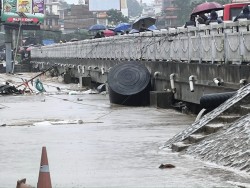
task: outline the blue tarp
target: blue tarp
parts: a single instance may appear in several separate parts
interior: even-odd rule
[[[46,39],[42,40],[43,45],[50,45],[55,43],[53,39]]]

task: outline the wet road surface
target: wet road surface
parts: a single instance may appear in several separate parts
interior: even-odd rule
[[[27,183],[36,186],[39,170],[42,146],[46,146],[49,161],[50,173],[53,187],[62,188],[105,187],[148,187],[152,188],[159,187],[236,187],[231,182],[250,183],[249,175],[227,170],[211,164],[205,163],[179,153],[172,153],[169,149],[161,150],[160,148],[164,142],[193,122],[195,118],[172,110],[159,109],[147,107],[126,107],[109,105],[108,95],[92,94],[85,94],[81,95],[56,95],[14,96],[0,97],[0,116],[1,124],[8,125],[0,128],[0,176],[1,188],[15,187],[17,179],[27,178]],[[177,168],[167,169],[158,169],[161,163],[171,163]],[[75,122],[82,119],[82,124],[71,124],[66,122]],[[58,124],[54,123],[59,120],[64,121]],[[23,125],[21,126],[7,126],[9,125]]]

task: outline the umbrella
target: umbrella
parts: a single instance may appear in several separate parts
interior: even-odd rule
[[[103,32],[105,37],[114,36],[115,34],[115,32],[110,30],[104,30]]]
[[[105,28],[107,27],[101,24],[94,24],[96,25],[92,25],[89,29],[89,31],[94,31],[103,30],[107,29]]]
[[[224,9],[224,6],[216,2],[207,2],[203,3],[197,6],[193,9],[192,14],[208,13],[212,11],[210,10],[220,10]]]
[[[132,26],[132,29],[136,29],[138,30],[147,28],[155,24],[156,20],[157,19],[150,17],[146,16],[142,16],[144,17],[141,17],[135,20],[135,21]]]
[[[117,25],[114,29],[115,32],[118,32],[125,31],[131,28],[131,24],[127,23],[121,23]]]

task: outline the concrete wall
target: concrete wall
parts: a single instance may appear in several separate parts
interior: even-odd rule
[[[248,84],[250,81],[250,66],[246,65],[227,65],[205,64],[193,64],[180,62],[160,61],[139,61],[146,66],[151,74],[152,82],[152,87],[154,91],[164,91],[171,90],[174,94],[175,99],[198,104],[201,96],[205,94],[212,93],[225,92],[237,90],[241,87],[240,80],[245,79]],[[52,65],[56,65],[61,73],[70,69],[71,75],[78,77],[82,76],[85,77],[90,76],[93,82],[106,83],[108,72],[113,66],[119,63],[126,63],[126,60],[121,61],[115,60],[69,59],[55,59],[50,59],[32,59],[32,63],[39,64],[40,67],[47,67]],[[192,93],[190,90],[189,78],[192,74],[194,77],[194,90]],[[174,86],[176,89],[171,88],[170,81],[170,75],[174,73]],[[218,78],[221,82],[220,86],[216,85],[213,78]]]

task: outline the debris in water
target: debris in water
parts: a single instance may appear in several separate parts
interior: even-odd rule
[[[14,86],[9,85],[9,83],[7,83],[3,85],[0,85],[0,94],[6,94],[4,95],[13,94],[19,94],[23,93]]]
[[[26,178],[19,180],[17,182],[16,188],[31,188],[33,187],[27,184],[26,183]]]
[[[106,84],[102,84],[97,87],[97,91],[100,93],[104,91],[106,91]]]
[[[162,164],[158,167],[161,169],[171,168],[175,168],[175,166],[171,164]]]
[[[77,123],[79,124],[83,124],[84,123],[83,120],[78,120]]]

